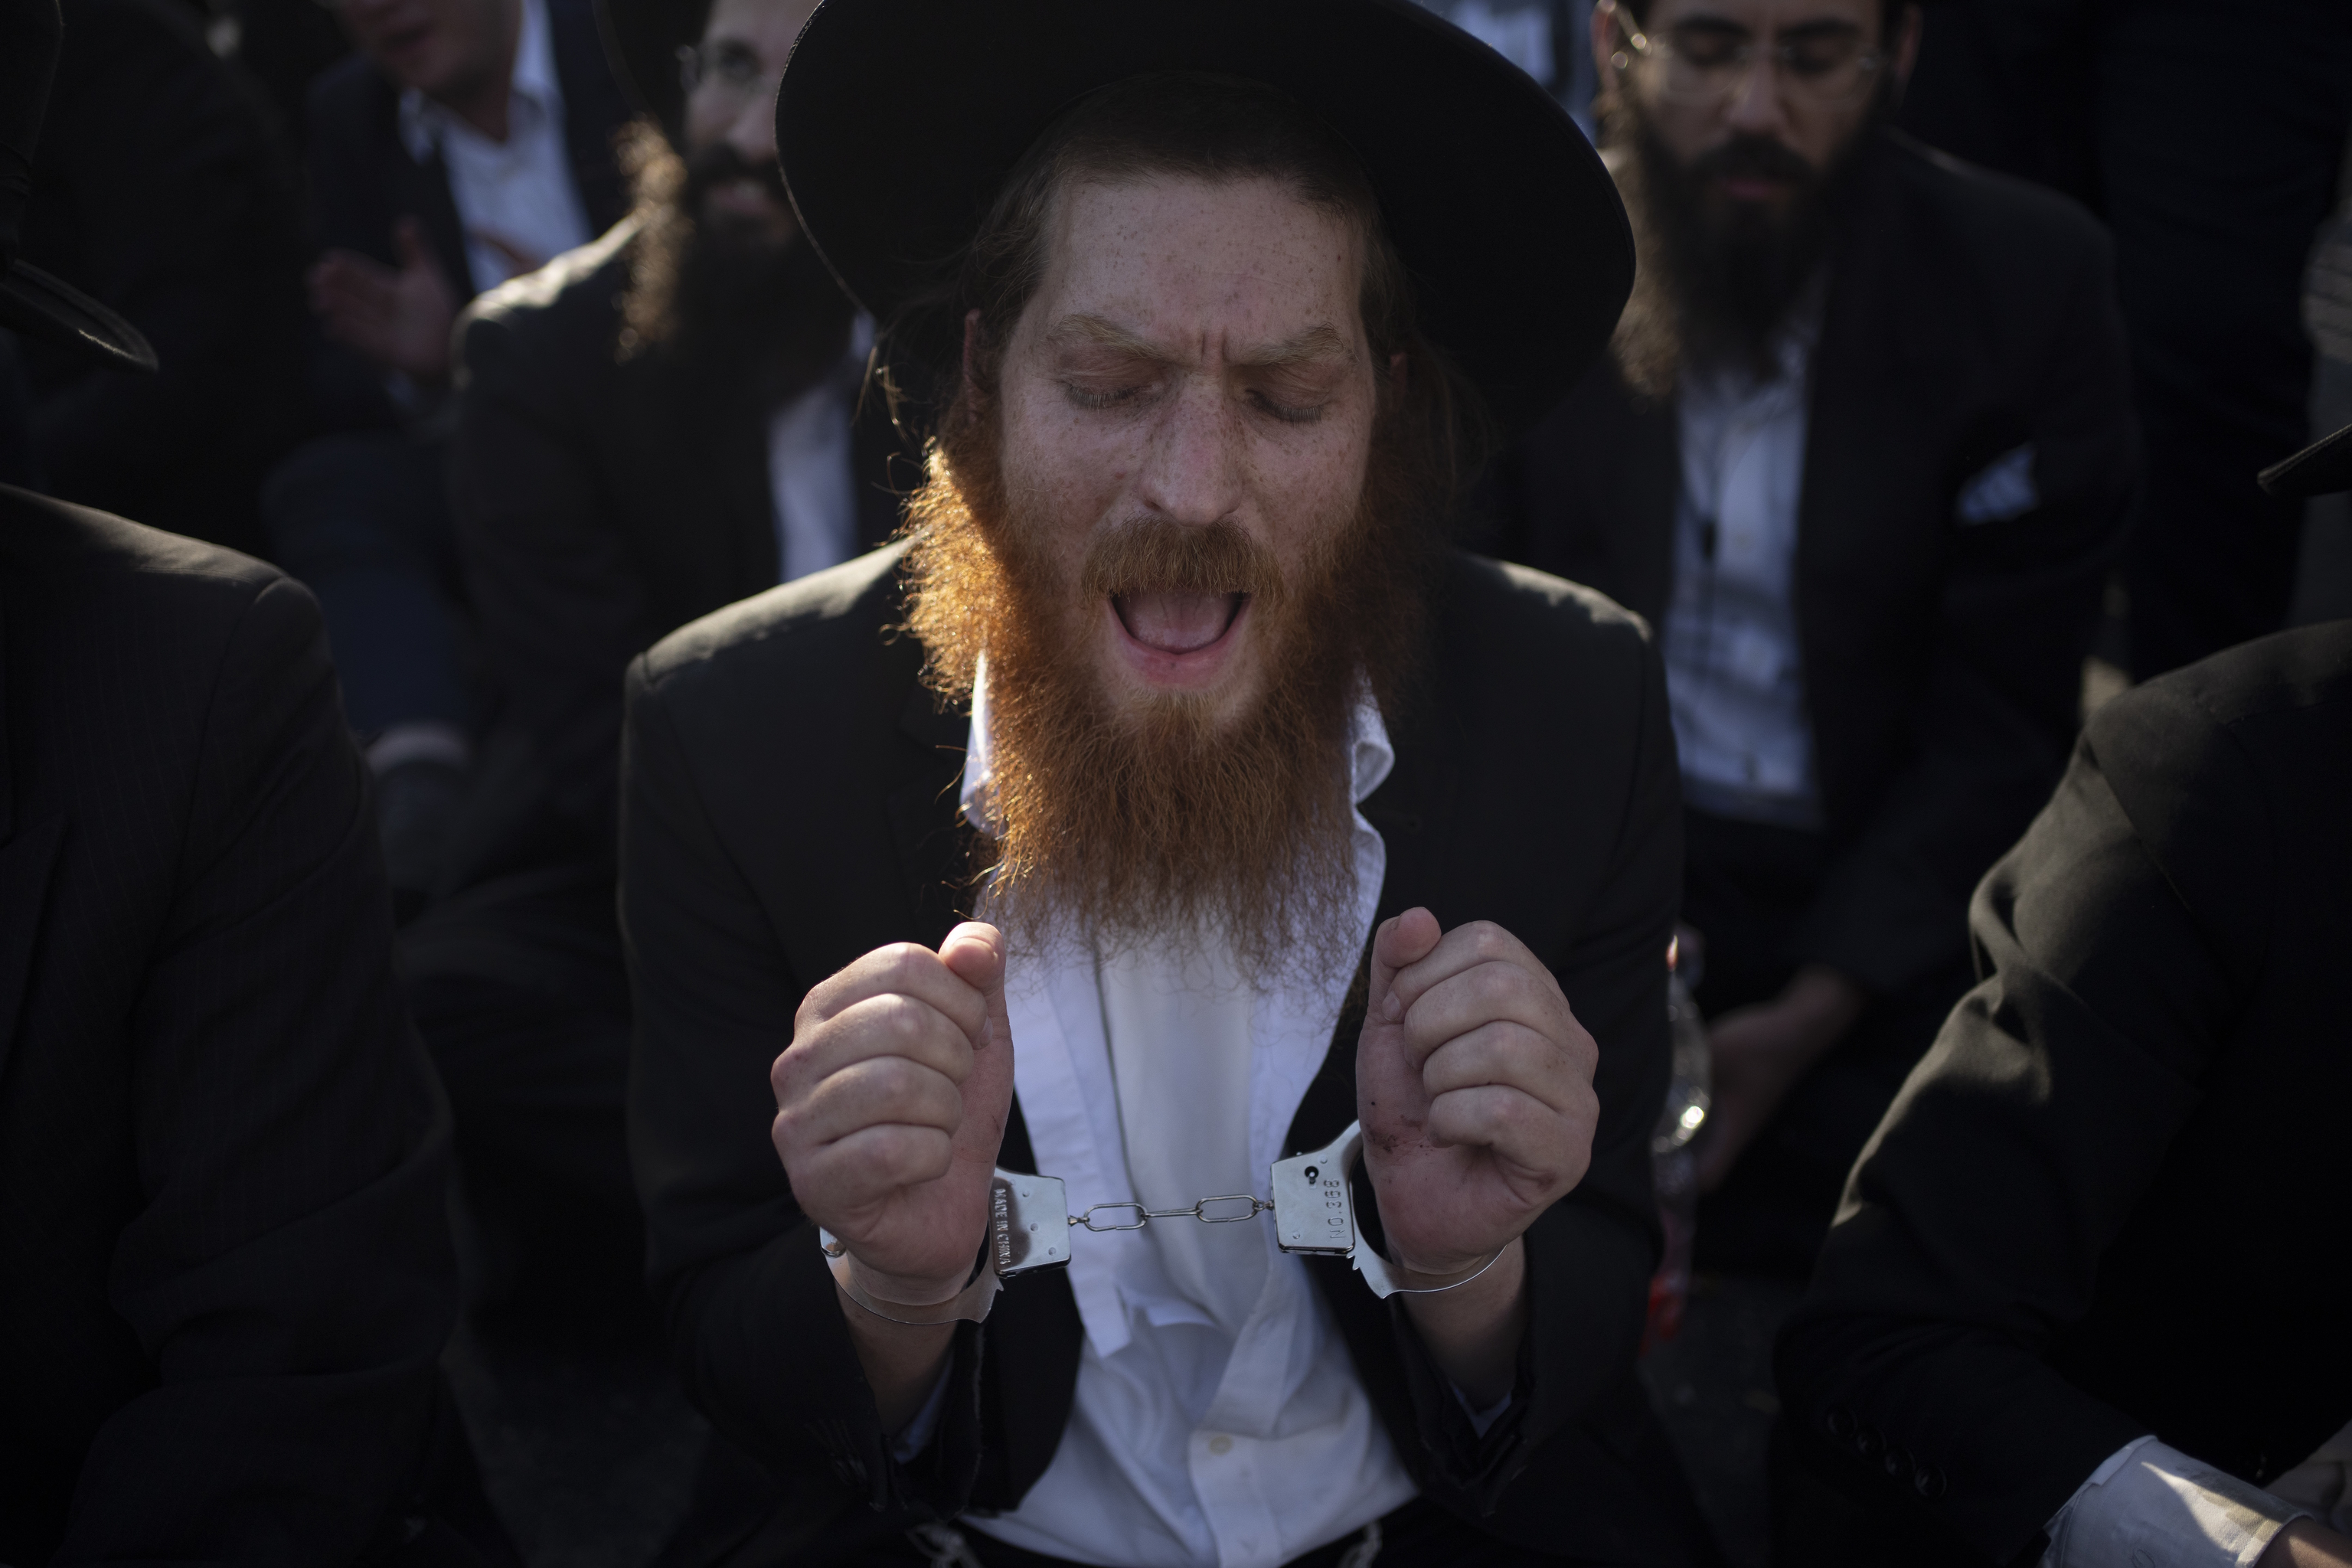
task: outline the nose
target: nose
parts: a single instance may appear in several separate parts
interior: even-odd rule
[[[744,94],[741,107],[727,131],[727,139],[748,163],[755,167],[776,161],[777,153],[774,142],[774,118],[777,83],[763,81],[760,89]]]
[[[1244,491],[1240,426],[1213,376],[1186,376],[1162,410],[1150,434],[1148,450],[1137,475],[1136,498],[1155,513],[1184,524],[1206,525],[1233,515],[1242,505]]]
[[[1736,132],[1758,135],[1778,135],[1788,128],[1776,61],[1760,49],[1739,78],[1737,88],[1726,110],[1726,122]]]

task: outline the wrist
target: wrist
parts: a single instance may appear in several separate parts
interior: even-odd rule
[[[968,1288],[979,1269],[972,1264],[951,1275],[919,1272],[898,1272],[878,1268],[858,1257],[847,1245],[820,1227],[820,1243],[835,1278],[856,1297],[861,1296],[880,1301],[917,1308],[936,1306],[951,1300]]]
[[[1520,1249],[1522,1240],[1516,1236],[1499,1247],[1463,1255],[1430,1253],[1415,1256],[1392,1247],[1382,1255],[1391,1283],[1401,1290],[1432,1293],[1466,1283],[1499,1261],[1503,1255]]]

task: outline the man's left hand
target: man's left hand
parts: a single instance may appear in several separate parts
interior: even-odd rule
[[[1722,1184],[1743,1152],[1769,1122],[1791,1088],[1849,1031],[1867,1003],[1864,994],[1843,974],[1822,964],[1810,964],[1801,971],[1773,1001],[1728,1011],[1708,1027],[1712,1062],[1711,1109],[1697,1147],[1697,1181],[1700,1192],[1711,1192]]]
[[[1588,1165],[1600,1108],[1592,1085],[1598,1047],[1577,1021],[1550,971],[1511,934],[1488,921],[1471,922],[1444,934],[1430,910],[1416,908],[1384,923],[1374,937],[1366,1020],[1360,1039],[1357,1077],[1366,1164],[1377,1194],[1391,1262],[1415,1275],[1445,1276],[1474,1267],[1508,1245],[1581,1178]]]

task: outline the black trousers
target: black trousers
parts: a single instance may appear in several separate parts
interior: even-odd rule
[[[1847,1173],[1910,1070],[1973,978],[1963,949],[1951,964],[1890,995],[1874,999],[1848,1035],[1801,1079],[1717,1190],[1701,1200],[1695,1242],[1696,1262],[1706,1269],[1801,1275],[1809,1273],[1839,1200]],[[1684,920],[1704,936],[1703,973],[1695,997],[1706,1017],[1775,997],[1799,967],[1790,941],[1819,890],[1828,855],[1821,836],[1686,811]]]
[[[631,1324],[647,1310],[642,1280],[643,1227],[625,1148],[625,1096],[632,1025],[609,867],[545,867],[494,877],[436,903],[400,934],[400,950],[413,1012],[451,1101],[458,1165],[471,1215],[480,1226],[471,1274],[477,1306],[555,1307],[583,1329]]]

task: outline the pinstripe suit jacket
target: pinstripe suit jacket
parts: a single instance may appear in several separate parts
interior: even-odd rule
[[[417,1486],[434,1406],[436,1357],[456,1314],[456,1281],[441,1212],[446,1140],[436,1093],[394,984],[389,908],[360,767],[346,734],[315,604],[297,584],[249,558],[0,486],[0,1561],[352,1562]]]

